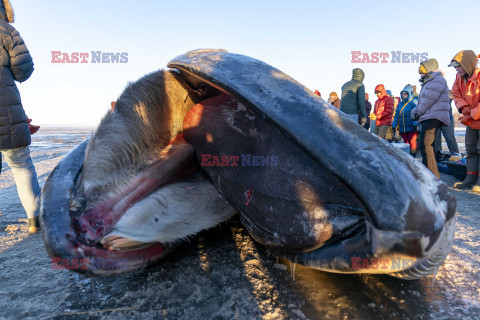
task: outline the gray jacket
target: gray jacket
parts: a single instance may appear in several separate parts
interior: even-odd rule
[[[412,116],[415,114],[420,115],[419,122],[431,119],[436,119],[448,126],[450,123],[450,108],[449,89],[446,81],[441,72],[437,72],[430,73],[425,80],[419,95],[419,99],[418,106],[411,111]]]
[[[365,99],[365,88],[363,84],[364,74],[363,69],[357,68],[353,70],[352,80],[345,83],[342,87],[340,110],[346,114],[360,114],[362,118],[366,118]]]
[[[27,120],[21,101],[20,94],[14,80],[21,82],[27,80],[34,70],[31,56],[17,30],[8,23],[9,19],[12,15],[6,11],[3,1],[0,1],[0,40],[3,44],[0,48],[0,149],[12,149],[29,145],[31,141]],[[7,9],[12,9],[8,5]]]

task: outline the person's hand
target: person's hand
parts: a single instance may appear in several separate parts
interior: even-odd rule
[[[470,115],[471,111],[471,109],[468,105],[463,107],[462,108],[462,115],[465,116],[466,116]]]
[[[376,115],[372,113],[369,117],[371,120],[376,120]]]
[[[365,126],[365,125],[367,121],[367,119],[365,118],[361,118],[361,126]]]
[[[35,134],[40,128],[40,126],[34,125],[31,124],[32,120],[29,118],[27,118],[28,127],[29,127],[30,134]]]
[[[461,116],[459,119],[461,123],[467,126],[469,126],[472,122],[473,120],[471,116],[469,115],[465,115],[467,116]]]
[[[417,114],[415,109],[414,108],[411,112],[410,116],[413,121],[415,121],[419,120],[419,115]]]

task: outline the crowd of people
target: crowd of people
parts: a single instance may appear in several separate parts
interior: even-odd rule
[[[449,90],[444,74],[439,68],[438,60],[432,58],[420,63],[418,72],[420,76],[421,91],[417,93],[415,85],[407,84],[400,93],[400,97],[396,97],[382,84],[378,84],[375,88],[374,92],[377,97],[373,109],[363,83],[365,76],[364,70],[357,68],[353,69],[352,79],[342,86],[341,99],[334,91],[330,94],[328,102],[344,113],[351,119],[379,137],[390,142],[401,141],[410,145],[410,154],[414,157],[420,152],[423,164],[431,170],[436,176],[440,177],[436,161],[442,156],[441,134],[444,136],[450,153],[450,160],[457,161],[461,159],[458,146],[455,139],[452,105],[452,100],[461,115],[459,119],[466,127],[465,145],[467,154],[466,158],[467,176],[465,180],[456,184],[455,187],[461,189],[472,189],[480,192],[479,177],[480,167],[479,158],[480,148],[479,144],[480,120],[480,81],[479,76],[480,70],[477,66],[479,57],[471,50],[462,50],[452,58],[451,63],[447,66],[456,68],[456,77],[452,90]]]

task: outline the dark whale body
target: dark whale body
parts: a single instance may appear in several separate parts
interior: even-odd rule
[[[238,212],[248,231],[257,241],[294,261],[310,267],[333,272],[356,273],[388,273],[396,277],[412,279],[433,273],[447,256],[453,240],[456,201],[445,185],[410,157],[376,138],[297,82],[280,71],[258,60],[220,50],[196,50],[174,59],[169,64],[203,100],[186,114],[183,125],[185,139],[193,146],[194,156],[201,165],[209,157],[236,157],[245,161],[239,165],[203,165],[202,169],[208,174],[216,188]],[[111,251],[89,238],[76,237],[74,217],[85,215],[82,211],[72,213],[72,198],[81,175],[85,145],[81,145],[64,158],[48,179],[42,197],[41,218],[45,242],[50,255],[70,259],[84,257],[107,257],[111,254],[119,258],[129,254],[127,267],[103,269],[96,266],[77,271],[94,274],[114,274],[138,269],[163,257],[175,244],[153,243],[136,251]],[[358,259],[415,260],[413,264],[387,269],[373,269],[357,264]],[[201,95],[208,89],[212,89],[216,94]]]

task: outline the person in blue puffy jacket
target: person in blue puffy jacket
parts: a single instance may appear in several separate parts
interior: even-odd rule
[[[395,115],[392,124],[394,130],[398,127],[399,132],[405,143],[408,143],[410,146],[410,154],[414,157],[416,156],[417,148],[417,136],[418,134],[417,129],[418,123],[412,120],[410,116],[412,109],[416,107],[418,103],[418,99],[413,96],[413,88],[407,85],[401,92],[401,100],[396,109]]]

